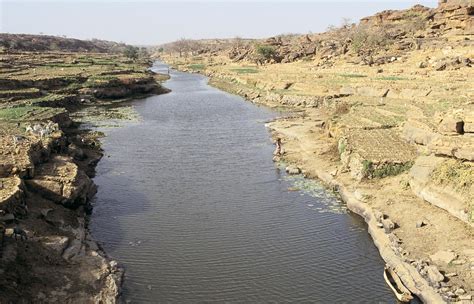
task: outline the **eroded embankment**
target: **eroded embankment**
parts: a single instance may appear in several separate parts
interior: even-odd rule
[[[88,202],[95,193],[95,186],[86,172],[90,172],[102,155],[93,135],[80,132],[72,126],[66,115],[61,120],[50,125],[56,127],[46,139],[32,135],[23,137],[15,142],[13,136],[2,136],[3,156],[10,156],[10,162],[3,161],[1,200],[2,220],[5,231],[1,246],[1,254],[0,267],[2,274],[0,281],[2,302],[19,301],[28,301],[94,303],[102,302],[109,303],[114,302],[118,294],[122,272],[115,261],[108,260],[87,232],[87,213],[90,209]]]
[[[2,54],[0,63],[4,69],[0,81],[0,222],[1,226],[0,259],[0,302],[95,303],[115,303],[118,296],[123,272],[114,260],[110,260],[91,237],[88,231],[88,215],[92,209],[89,202],[96,192],[96,187],[91,179],[94,175],[96,165],[102,156],[98,133],[80,129],[70,118],[69,113],[85,107],[116,103],[135,98],[167,92],[157,82],[157,76],[147,70],[146,63],[132,62],[119,56],[105,54],[53,53],[32,54],[28,53]]]

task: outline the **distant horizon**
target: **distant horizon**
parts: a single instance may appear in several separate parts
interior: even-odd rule
[[[176,1],[142,0],[137,2],[121,0],[82,1],[84,0],[62,1],[0,0],[0,32],[12,34],[26,34],[58,36],[83,40],[99,39],[141,46],[151,46],[172,42],[182,38],[193,39],[230,39],[236,37],[259,39],[290,33],[300,34],[324,32],[331,25],[338,25],[344,17],[356,23],[362,18],[387,9],[405,9],[420,4],[430,7],[436,7],[437,0],[407,1],[301,1],[297,2],[279,1],[250,1],[246,0],[234,1]]]

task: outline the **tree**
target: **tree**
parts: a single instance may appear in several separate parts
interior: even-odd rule
[[[258,54],[266,60],[269,60],[273,58],[276,53],[276,52],[275,48],[269,45],[258,45],[256,48],[257,54]]]
[[[138,58],[144,59],[148,59],[149,57],[149,53],[146,47],[140,47],[139,51],[138,52]]]
[[[136,60],[138,57],[138,48],[136,47],[131,46],[127,46],[124,51],[124,55],[128,58],[134,60]]]

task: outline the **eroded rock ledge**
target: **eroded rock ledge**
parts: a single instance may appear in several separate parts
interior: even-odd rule
[[[64,128],[45,138],[32,135],[22,138],[21,144],[3,142],[4,154],[11,156],[11,165],[2,166],[8,170],[2,171],[0,194],[0,215],[5,233],[0,240],[0,291],[2,303],[17,302],[70,303],[115,303],[119,294],[123,271],[115,261],[109,259],[89,235],[87,228],[87,213],[90,209],[89,201],[96,191],[96,187],[86,172],[93,172],[85,164],[95,165],[101,156],[100,148],[89,144],[93,141],[87,133],[67,135],[78,132],[73,128]],[[12,235],[14,227],[18,227],[25,232],[27,239]],[[82,153],[81,162],[77,162],[72,156],[80,149]],[[10,137],[3,137],[3,141],[14,140]]]

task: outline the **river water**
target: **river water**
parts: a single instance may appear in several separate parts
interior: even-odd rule
[[[350,303],[395,303],[394,299],[382,277],[383,263],[366,230],[366,225],[359,217],[348,212],[337,198],[315,182],[288,176],[272,162],[273,146],[263,122],[278,114],[208,86],[206,77],[171,70],[172,78],[164,84],[172,93],[134,101],[133,106],[140,116],[140,121],[126,124],[119,128],[101,128],[108,135],[103,141],[105,156],[98,165],[95,181],[99,188],[90,225],[92,233],[111,257],[117,259],[126,269],[123,300],[133,303]],[[168,70],[166,66],[158,63],[152,68],[156,71]]]

